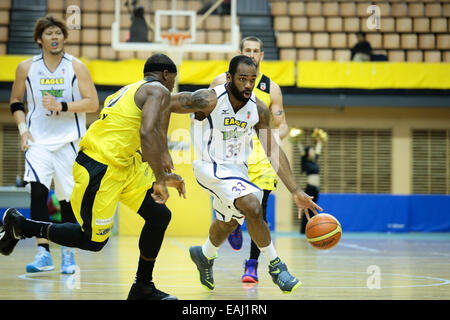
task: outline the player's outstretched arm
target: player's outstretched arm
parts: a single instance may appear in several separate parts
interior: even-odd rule
[[[202,112],[208,114],[213,110],[217,102],[217,96],[214,90],[210,89],[201,89],[194,92],[182,92],[175,94],[171,96],[170,107],[171,112],[176,113],[185,113]]]
[[[257,98],[257,105],[259,117],[259,121],[255,128],[259,139],[265,151],[267,156],[278,175],[288,189],[292,194],[299,209],[299,216],[301,216],[301,210],[308,209],[317,214],[317,210],[323,211],[319,206],[312,201],[312,197],[307,195],[298,185],[295,177],[292,171],[287,157],[281,147],[280,147],[272,133],[269,125],[270,121],[270,112],[263,102]],[[308,210],[306,210],[306,214],[309,220]]]

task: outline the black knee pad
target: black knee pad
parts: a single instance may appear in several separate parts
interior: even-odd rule
[[[83,250],[98,252],[106,245],[108,239],[103,242],[96,242],[91,240],[92,235],[90,231],[83,231],[78,224],[68,223],[62,223],[60,224],[52,224],[50,228],[49,235],[49,240],[64,246],[79,248]]]
[[[46,203],[47,201],[49,191],[46,186],[39,182],[30,182],[31,192],[31,198],[34,199],[44,199]]]
[[[48,195],[49,191],[46,186],[39,182],[30,182],[31,189],[31,193],[30,210],[31,218],[38,221],[49,222],[49,214],[47,205]]]
[[[71,206],[70,202],[63,200],[60,201],[61,211],[61,222],[63,223],[67,222],[72,223],[77,223],[74,213]]]
[[[152,215],[151,221],[159,224],[162,226],[163,226],[167,227],[171,220],[171,216],[172,216],[170,209],[164,205],[160,205],[162,206],[156,210],[155,211]]]
[[[88,235],[86,234],[80,246],[80,249],[96,252],[97,252],[101,251],[103,247],[107,244],[109,238],[107,239],[103,242],[97,242],[90,240],[90,235]]]

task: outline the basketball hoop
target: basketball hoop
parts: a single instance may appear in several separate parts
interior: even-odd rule
[[[189,34],[181,33],[162,33],[161,36],[161,38],[166,39],[168,40],[171,46],[180,46],[186,39],[190,39],[193,37]]]

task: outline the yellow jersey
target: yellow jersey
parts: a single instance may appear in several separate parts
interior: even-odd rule
[[[253,150],[248,160],[249,168],[249,177],[252,183],[256,184],[259,187],[264,190],[273,190],[276,188],[277,180],[277,175],[270,163],[267,157],[264,149],[257,136],[253,135]],[[270,92],[270,78],[269,78],[261,73],[256,80],[257,85],[255,86],[254,90],[256,97],[263,101],[269,109],[271,105]]]
[[[110,165],[118,167],[126,167],[133,164],[133,158],[137,156],[137,152],[141,147],[140,135],[141,119],[141,110],[135,103],[134,97],[137,90],[148,81],[142,80],[123,87],[118,91],[105,99],[104,105],[99,118],[90,126],[85,135],[80,142],[80,151],[82,151],[95,160]]]

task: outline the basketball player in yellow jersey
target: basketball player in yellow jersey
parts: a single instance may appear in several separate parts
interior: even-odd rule
[[[20,239],[34,237],[45,238],[58,244],[90,251],[100,251],[108,241],[114,220],[114,215],[119,201],[123,203],[143,217],[145,221],[139,240],[140,256],[135,281],[128,295],[128,299],[172,300],[176,298],[155,288],[152,277],[154,264],[162,243],[166,229],[171,218],[171,212],[165,205],[168,195],[167,186],[175,187],[180,195],[184,196],[184,183],[182,178],[171,172],[172,163],[168,150],[165,127],[170,116],[169,105],[177,71],[174,63],[170,58],[162,54],[155,54],[148,59],[144,67],[144,79],[124,87],[106,99],[99,119],[90,126],[80,143],[80,149],[73,168],[73,173],[75,184],[71,197],[71,203],[79,225],[74,223],[54,224],[26,219],[14,208],[7,209],[3,216],[4,231],[0,238],[0,253],[8,255]]]
[[[255,88],[253,90],[256,96],[268,106],[271,112],[273,123],[279,132],[279,136],[282,140],[288,133],[288,127],[285,117],[283,108],[282,93],[280,87],[268,77],[260,72],[260,63],[264,57],[263,44],[259,38],[252,36],[242,39],[239,53],[250,57],[257,66],[257,76]],[[277,180],[277,175],[266,156],[265,152],[261,144],[256,135],[253,138],[253,150],[248,160],[249,168],[249,177],[251,181],[263,190],[264,194],[262,204],[264,219],[267,223],[267,203],[270,192],[276,188]],[[251,241],[250,257],[245,263],[245,270],[242,278],[242,282],[258,282],[257,269],[260,251],[255,243]],[[229,236],[228,240],[233,249],[238,250],[242,247],[242,234],[240,225],[238,225],[234,232]],[[211,88],[226,82],[226,72],[215,78],[209,87]]]

